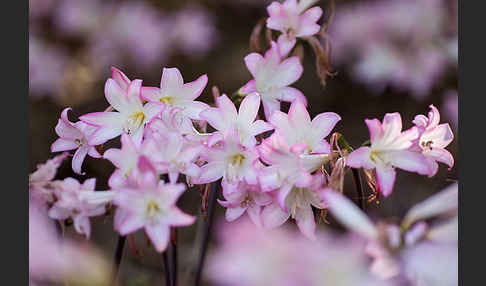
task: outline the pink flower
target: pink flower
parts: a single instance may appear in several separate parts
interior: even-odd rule
[[[168,173],[170,183],[176,183],[180,174],[184,174],[188,178],[195,179],[199,177],[200,169],[195,163],[204,147],[202,144],[192,144],[184,139],[183,137],[176,133],[166,133],[165,136],[158,133],[155,133],[152,138],[146,140],[151,140],[154,145],[153,151],[148,154],[152,161],[156,162],[156,164],[160,164],[159,171],[163,173]]]
[[[110,266],[101,254],[89,244],[78,241],[74,241],[66,237],[60,237],[56,232],[53,221],[48,218],[43,208],[39,208],[34,201],[29,201],[29,285],[44,285],[46,281],[62,283],[70,281],[76,284],[87,285],[107,285],[111,279],[110,274]],[[33,284],[38,282],[41,284]]]
[[[336,124],[341,118],[338,114],[331,112],[327,112],[319,114],[311,121],[310,117],[304,104],[299,101],[295,101],[291,104],[288,115],[280,111],[275,111],[272,115],[269,121],[275,128],[275,132],[283,136],[287,144],[291,146],[298,143],[305,143],[308,147],[307,153],[330,153],[330,148],[329,144],[324,138],[329,135],[329,134]]]
[[[267,193],[262,192],[257,185],[249,185],[245,182],[241,182],[236,185],[229,184],[223,181],[223,195],[226,201],[218,200],[218,201],[222,206],[226,208],[225,217],[228,222],[232,222],[242,216],[246,212],[253,223],[258,226],[262,226],[261,216],[262,208],[263,207],[272,203],[272,197]]]
[[[257,174],[254,164],[258,158],[258,154],[255,148],[245,148],[240,142],[240,136],[236,128],[232,127],[225,135],[222,140],[210,147],[207,147],[201,154],[201,158],[209,163],[201,167],[200,177],[194,182],[197,184],[204,184],[215,181],[221,178],[231,184],[235,184],[243,180],[247,183],[251,185],[257,184]]]
[[[424,275],[439,278],[441,271],[430,273],[430,269],[436,269],[432,267],[415,267],[420,261],[427,260],[426,256],[419,259],[420,254],[415,251],[419,249],[427,249],[426,245],[443,250],[450,254],[450,250],[457,252],[458,230],[457,226],[458,194],[457,183],[452,185],[412,207],[406,214],[400,226],[383,221],[376,224],[369,219],[355,204],[340,193],[329,190],[323,193],[324,200],[334,217],[350,230],[367,239],[368,243],[366,251],[374,259],[371,265],[371,271],[383,279],[387,279],[401,274],[416,279]],[[450,269],[457,267],[457,261],[448,261],[441,265]],[[436,220],[430,224],[424,221],[429,219],[443,217],[441,221]],[[432,285],[451,285],[438,283]],[[423,255],[430,256],[427,251]],[[453,217],[444,218],[448,215]]]
[[[297,0],[287,0],[282,4],[278,2],[273,2],[267,7],[267,11],[270,17],[267,20],[267,28],[279,31],[282,33],[278,39],[278,44],[286,47],[285,50],[290,51],[296,43],[296,38],[311,36],[319,32],[320,26],[317,22],[322,15],[322,9],[319,7],[315,7],[307,9],[317,1],[309,1],[303,0],[297,3]]]
[[[126,134],[122,134],[121,139],[121,149],[117,149],[113,148],[108,150],[103,154],[103,158],[107,159],[113,163],[117,169],[113,173],[110,177],[108,183],[111,188],[118,188],[128,184],[127,180],[131,177],[136,178],[138,175],[138,171],[137,167],[140,157],[144,155],[150,159],[154,153],[157,152],[156,147],[151,141],[147,140],[143,141],[142,145],[138,146],[134,143],[130,136]]]
[[[241,103],[238,112],[236,109],[232,101],[224,94],[216,99],[217,108],[209,108],[202,112],[201,111],[200,117],[208,122],[213,127],[220,132],[219,136],[223,136],[235,126],[240,137],[240,142],[243,146],[252,147],[256,145],[256,141],[255,136],[262,133],[274,129],[271,125],[262,120],[255,120],[260,106],[260,96],[256,93],[251,93],[244,98]]]
[[[152,87],[142,87],[142,97],[149,102],[161,102],[172,107],[177,107],[181,109],[184,115],[192,119],[200,120],[199,113],[208,108],[207,104],[195,100],[202,92],[207,84],[208,79],[206,75],[202,75],[195,81],[188,83],[184,83],[183,78],[180,72],[177,68],[164,68],[162,74],[160,88]]]
[[[195,222],[195,218],[182,212],[176,205],[177,200],[185,190],[185,184],[167,184],[162,181],[158,181],[154,173],[150,171],[142,172],[140,183],[137,187],[127,187],[119,189],[114,199],[113,203],[118,206],[115,216],[122,212],[122,217],[116,225],[117,231],[122,235],[126,235],[134,232],[143,227],[158,252],[163,252],[167,247],[170,235],[170,228],[177,226],[188,226]]]
[[[245,286],[254,286],[275,285],[284,286],[307,285],[311,286],[324,285],[347,286],[347,285],[378,286],[391,284],[376,279],[367,269],[367,258],[364,254],[362,241],[348,236],[337,236],[329,232],[321,232],[317,234],[315,241],[309,241],[288,228],[271,229],[271,230],[259,228],[247,220],[241,220],[236,222],[222,224],[218,234],[220,243],[209,253],[208,260],[207,275],[212,285]]]
[[[325,163],[329,160],[329,154],[307,154],[308,145],[304,143],[298,143],[288,147],[284,137],[277,133],[261,142],[263,143],[258,146],[258,152],[261,160],[269,166],[265,167],[259,171],[258,178],[261,187],[264,192],[279,189],[283,194],[287,194],[293,186],[300,188],[307,187],[312,183],[312,178],[311,173],[319,169]]]
[[[265,227],[273,228],[281,225],[290,218],[295,219],[300,231],[308,238],[314,240],[316,239],[315,234],[316,226],[312,206],[318,209],[324,209],[326,206],[323,201],[322,193],[323,191],[321,187],[325,181],[323,175],[317,174],[311,177],[312,179],[310,186],[301,188],[295,187],[285,188],[281,188],[277,191],[275,201],[270,205],[265,207],[262,213],[262,220]]]
[[[59,188],[54,191],[57,200],[49,211],[48,213],[51,218],[60,220],[64,220],[68,218],[72,218],[74,223],[75,228],[78,233],[83,234],[88,238],[90,237],[91,228],[90,224],[89,217],[102,215],[106,212],[105,205],[112,200],[115,193],[112,191],[95,191],[95,185],[96,179],[87,179],[82,185],[75,179],[71,178],[67,178],[58,183]]]
[[[52,203],[54,200],[53,193],[54,187],[52,186],[52,182],[57,172],[57,170],[63,161],[68,157],[68,153],[65,152],[53,158],[48,160],[43,164],[38,164],[36,171],[29,175],[29,191],[33,199],[41,203],[47,202],[48,203]]]
[[[303,72],[303,68],[297,56],[291,57],[281,61],[281,56],[278,45],[272,41],[270,49],[266,52],[264,57],[257,53],[251,53],[245,57],[245,62],[248,69],[254,78],[241,88],[240,92],[247,94],[253,92],[257,92],[261,97],[263,104],[266,118],[268,120],[273,112],[280,109],[280,101],[291,102],[295,100],[300,100],[306,104],[305,96],[298,90],[288,86],[298,80]]]
[[[51,146],[51,152],[57,152],[77,149],[72,160],[72,168],[76,174],[82,174],[81,169],[82,164],[87,154],[94,158],[100,158],[101,156],[93,145],[88,144],[88,139],[96,129],[96,127],[91,126],[83,122],[79,121],[75,123],[70,122],[67,113],[72,108],[65,108],[62,113],[58,123],[55,128],[56,133],[60,138],[55,141]]]
[[[347,158],[347,165],[354,168],[375,169],[379,188],[381,193],[385,196],[389,196],[392,192],[396,174],[395,167],[423,175],[430,174],[429,165],[425,156],[417,152],[409,150],[412,145],[414,140],[418,138],[419,132],[416,126],[402,133],[402,121],[399,113],[387,113],[384,117],[383,124],[377,119],[370,120],[366,119],[365,121],[368,127],[370,134],[371,147],[361,147],[351,153]]]
[[[116,111],[110,112],[97,112],[84,115],[79,118],[84,122],[97,127],[96,131],[91,135],[88,141],[89,145],[98,145],[103,143],[124,133],[129,134],[137,145],[141,143],[145,125],[153,119],[156,115],[160,113],[163,107],[161,103],[146,103],[144,106],[140,96],[142,80],[134,80],[128,86],[126,91],[114,80],[110,78],[105,85],[105,94],[106,98],[110,104]]]
[[[181,109],[176,107],[172,107],[165,105],[158,117],[154,118],[147,126],[146,131],[146,136],[147,138],[151,137],[153,133],[159,133],[160,135],[164,135],[170,133],[178,134],[188,141],[198,144],[204,141],[208,138],[210,134],[200,133],[194,127],[193,123],[189,117],[185,116]]]
[[[430,171],[429,176],[434,176],[438,170],[438,161],[445,164],[452,168],[454,164],[454,159],[451,153],[444,149],[453,141],[454,136],[448,123],[439,124],[440,120],[440,116],[439,112],[435,106],[430,105],[431,110],[428,115],[428,119],[425,115],[417,115],[413,121],[413,122],[417,127],[419,131],[419,138],[414,143],[410,150],[421,152],[427,159]]]

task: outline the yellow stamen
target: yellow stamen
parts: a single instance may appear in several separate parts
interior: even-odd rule
[[[168,105],[172,105],[174,100],[174,98],[170,96],[168,96],[160,98],[160,102],[161,102]]]

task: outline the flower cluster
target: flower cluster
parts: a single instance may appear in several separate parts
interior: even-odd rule
[[[385,196],[390,196],[395,184],[396,168],[432,177],[438,172],[439,162],[453,168],[455,158],[445,149],[452,141],[454,136],[448,123],[440,123],[439,110],[432,104],[428,115],[416,115],[409,129],[403,130],[401,115],[397,112],[385,114],[383,120],[365,119],[371,138],[354,151],[342,134],[332,131],[343,118],[334,112],[322,112],[312,117],[307,110],[307,100],[303,93],[292,86],[303,74],[302,59],[292,53],[299,39],[308,39],[322,29],[317,22],[323,13],[320,7],[312,7],[314,0],[286,0],[283,4],[274,2],[268,6],[267,28],[280,32],[277,40],[268,39],[268,51],[249,53],[243,60],[252,78],[229,97],[213,86],[214,105],[198,101],[208,83],[208,76],[203,74],[193,81],[186,82],[178,68],[163,68],[159,86],[145,86],[142,79],[131,79],[120,70],[113,67],[104,87],[104,95],[109,105],[105,110],[81,115],[75,123],[68,118],[69,107],[63,110],[55,130],[59,137],[51,146],[51,152],[64,152],[42,165],[28,177],[31,198],[51,218],[65,222],[72,221],[75,230],[89,238],[91,232],[90,217],[106,214],[108,206],[115,208],[113,226],[122,239],[142,229],[158,253],[164,252],[175,239],[175,228],[192,225],[197,219],[177,206],[179,198],[194,185],[206,190],[202,197],[203,211],[211,184],[211,212],[216,201],[224,208],[226,222],[240,221],[225,227],[221,234],[222,245],[211,257],[208,273],[211,280],[228,285],[402,285],[406,282],[419,286],[425,280],[435,285],[453,285],[457,279],[453,260],[425,267],[431,260],[423,254],[430,253],[453,259],[457,258],[457,184],[412,207],[400,225],[382,221],[375,224],[344,195],[344,175],[350,168],[359,183],[359,168],[364,169],[369,185]],[[87,179],[82,183],[73,178],[55,180],[57,169],[73,149],[71,168],[79,175],[84,175],[83,164],[86,156],[110,161],[115,168],[108,181],[109,190],[95,190],[96,178]],[[336,237],[328,231],[317,230],[317,223],[324,219],[328,210],[355,234]],[[276,229],[289,220],[294,222],[302,235],[293,232],[286,226]],[[120,148],[104,148],[111,140],[120,140]],[[281,102],[289,102],[288,112],[281,108]],[[360,192],[360,200],[365,204],[365,194]],[[370,256],[373,261],[370,267],[367,260]],[[448,274],[438,277],[440,271]]]

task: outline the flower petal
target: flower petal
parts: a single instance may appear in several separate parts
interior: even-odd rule
[[[297,225],[302,234],[303,234],[308,238],[312,240],[316,240],[315,231],[316,227],[314,218],[314,214],[310,205],[307,205],[306,207],[300,208],[297,209],[295,218],[296,220]]]
[[[145,231],[147,235],[150,239],[156,249],[156,251],[161,253],[162,252],[167,248],[169,240],[170,234],[170,227],[166,225],[152,225],[150,224],[145,226]]]
[[[57,152],[71,150],[78,148],[79,145],[75,142],[74,141],[61,138],[58,138],[51,146],[51,152]]]
[[[238,120],[243,126],[250,125],[255,119],[258,113],[261,99],[258,93],[252,93],[243,98],[239,108],[238,115]]]
[[[346,158],[346,164],[351,167],[356,168],[360,168],[371,169],[375,168],[375,164],[370,158],[370,154],[371,150],[370,147],[360,147],[349,154]]]
[[[84,173],[81,172],[81,167],[84,160],[87,154],[90,147],[86,145],[84,145],[80,147],[75,153],[72,160],[72,168],[75,173],[83,175]]]
[[[341,117],[337,114],[333,112],[327,112],[319,114],[312,120],[311,125],[314,133],[315,132],[316,137],[321,139],[327,137],[335,126],[341,119]]]
[[[377,182],[380,190],[382,194],[386,197],[387,197],[392,193],[395,180],[396,176],[396,172],[393,167],[377,165],[376,168],[376,172]]]
[[[378,231],[376,227],[372,221],[351,201],[347,198],[341,194],[330,189],[325,189],[322,193],[325,202],[331,213],[338,221],[344,225],[349,229],[369,239],[374,239],[378,237]]]
[[[262,222],[263,222],[263,226],[267,228],[274,228],[279,226],[283,224],[289,218],[290,214],[285,212],[279,207],[278,203],[272,203],[264,208],[261,214]]]

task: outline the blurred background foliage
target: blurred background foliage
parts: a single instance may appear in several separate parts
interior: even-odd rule
[[[201,97],[204,102],[212,103],[211,87],[216,84],[223,93],[232,94],[251,78],[242,59],[249,53],[249,39],[253,28],[260,19],[267,16],[266,7],[272,1],[260,0],[166,0],[162,1],[30,0],[29,51],[29,135],[29,158],[30,170],[51,157],[50,146],[56,138],[54,128],[63,108],[72,106],[71,121],[86,112],[101,111],[108,106],[103,93],[104,82],[111,74],[110,67],[115,66],[125,72],[130,79],[141,78],[144,85],[159,86],[162,67],[178,67],[187,81],[192,81],[202,74],[208,74],[209,82]],[[364,41],[379,41],[367,33],[366,14],[354,9],[349,18],[358,21],[358,25],[340,28],[339,18],[341,10],[368,5],[377,17],[385,17],[388,12],[380,3],[407,2],[390,0],[374,1],[354,1],[336,0],[336,15],[330,27],[331,41],[340,41],[343,33],[362,34],[363,38],[355,41],[352,51],[337,43],[335,75],[329,78],[325,89],[321,86],[314,68],[314,58],[311,47],[304,45],[304,74],[294,86],[306,95],[311,116],[327,111],[337,112],[343,119],[334,130],[343,134],[355,148],[369,138],[364,118],[382,118],[386,112],[400,112],[405,128],[410,128],[415,114],[428,114],[430,104],[437,106],[441,112],[443,122],[450,122],[456,138],[448,148],[457,161],[451,171],[441,164],[438,175],[431,179],[399,170],[393,196],[369,204],[370,215],[402,216],[409,207],[458,179],[459,162],[457,128],[457,1],[439,1],[447,13],[438,21],[440,30],[455,37],[455,59],[440,66],[440,76],[434,74],[425,92],[417,96],[413,89],[399,88],[385,82],[379,89],[372,86],[354,73],[356,65],[361,59],[355,53]],[[162,258],[147,244],[142,232],[138,232],[135,239],[142,259],[127,247],[121,270],[123,285],[150,285],[162,281]],[[200,224],[201,217],[194,226],[179,229],[180,245],[179,250],[181,286],[193,269],[198,253],[193,247],[193,243],[199,241],[197,229]],[[57,178],[74,177],[81,180],[92,177],[97,177],[97,190],[108,189],[107,180],[114,168],[108,161],[87,157],[82,169],[88,174],[82,177],[73,173],[68,162],[63,163]],[[111,218],[100,217],[93,220],[93,240],[110,258],[115,247],[117,236],[111,224]],[[405,60],[418,74],[425,69],[430,55],[418,61],[413,51],[417,42],[410,39],[400,40],[400,49],[410,60]],[[184,211],[194,215],[200,215],[200,194],[194,190],[188,190],[178,204]],[[356,200],[356,193],[351,174],[346,175],[345,194]],[[430,18],[424,24],[398,10],[403,19],[422,25],[415,28],[422,32],[432,25]],[[321,0],[316,4],[323,8],[325,18],[329,12],[329,1]],[[118,142],[111,142],[105,148],[120,146]],[[216,215],[220,218],[224,211],[218,206]],[[381,66],[390,63],[385,59]],[[74,238],[83,239],[71,233]]]

